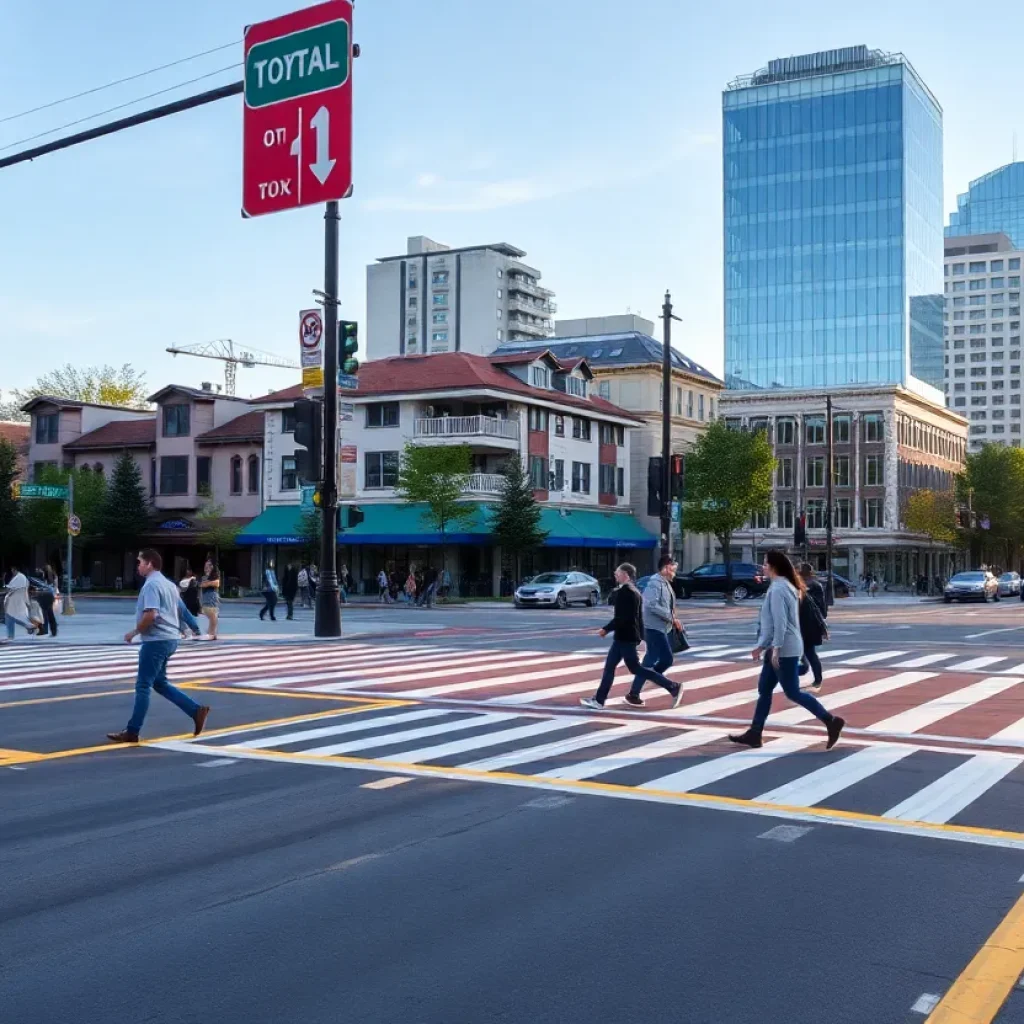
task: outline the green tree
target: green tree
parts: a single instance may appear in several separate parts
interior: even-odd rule
[[[20,511],[20,503],[13,498],[12,486],[19,476],[17,449],[5,438],[0,438],[0,563],[5,563],[13,554],[19,545],[19,538],[21,534]]]
[[[502,468],[503,478],[499,500],[494,509],[492,527],[496,543],[513,556],[516,582],[520,580],[522,555],[542,546],[549,533],[540,529],[541,509],[534,496],[532,486],[518,455],[513,455],[506,460]]]
[[[124,550],[138,547],[140,539],[150,526],[150,513],[140,467],[129,451],[123,451],[115,463],[101,515],[102,534],[109,543]]]
[[[320,510],[315,508],[308,508],[303,511],[298,524],[298,534],[302,541],[302,556],[305,564],[318,564],[320,555],[322,534],[322,514]]]
[[[764,431],[748,432],[729,429],[722,419],[711,424],[686,457],[686,501],[684,517],[687,530],[698,533],[712,533],[719,541],[726,567],[727,593],[731,600],[731,570],[730,550],[732,534],[743,526],[757,513],[769,510],[776,462]]]
[[[402,454],[397,491],[400,497],[411,503],[424,503],[426,507],[422,517],[425,523],[441,534],[442,569],[446,568],[446,535],[454,527],[469,523],[476,516],[477,508],[475,504],[462,501],[463,491],[472,466],[470,448],[465,445],[437,447],[421,446],[409,443]]]
[[[19,408],[31,399],[40,395],[51,395],[87,402],[144,409],[148,407],[145,375],[127,363],[117,369],[108,365],[80,368],[68,363],[41,376],[29,388],[12,390],[13,402],[9,399],[3,406],[4,412],[13,418],[24,420],[28,418]]]
[[[960,481],[959,496],[962,503],[969,505],[974,513],[976,526],[968,535],[972,552],[982,560],[1012,563],[1015,552],[1024,541],[1024,449],[987,443],[978,451],[967,456],[964,473]],[[986,530],[981,523],[989,524]]]
[[[956,526],[956,505],[954,493],[922,489],[909,494],[904,512],[904,525],[909,532],[921,534],[938,543],[955,544],[958,538]]]
[[[196,516],[197,539],[213,550],[214,561],[219,564],[221,551],[236,548],[241,525],[224,520],[224,505],[207,500],[201,507]]]
[[[74,484],[74,512],[82,522],[84,537],[95,537],[103,534],[103,512],[106,502],[107,485],[103,474],[84,469],[70,471],[51,466],[42,468],[34,482],[55,485],[66,485],[72,477]],[[21,535],[30,544],[63,542],[67,536],[68,504],[63,499],[23,499],[21,503]]]

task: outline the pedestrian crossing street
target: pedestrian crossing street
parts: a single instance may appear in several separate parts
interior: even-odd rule
[[[312,724],[244,727],[197,741],[167,741],[156,744],[164,748],[238,759],[273,760],[560,789],[660,802],[693,802],[725,809],[899,831],[926,831],[944,838],[1024,848],[1024,811],[1019,796],[1024,779],[1024,753],[958,749],[857,737],[825,752],[821,730],[785,733],[768,730],[761,750],[738,748],[727,740],[727,728],[610,713],[602,717],[573,712],[547,713],[517,709],[477,709],[407,704],[354,713],[347,710]]]

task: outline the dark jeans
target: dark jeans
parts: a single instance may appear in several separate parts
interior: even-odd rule
[[[262,592],[265,600],[264,606],[260,610],[259,616],[261,620],[268,611],[271,619],[275,620],[274,610],[276,606],[278,598],[276,593],[270,590]]]
[[[804,642],[804,654],[799,667],[798,675],[805,675],[809,667],[812,672],[815,685],[819,685],[822,683],[823,675],[820,659],[817,654],[815,645],[806,640]]]
[[[646,628],[645,633],[646,652],[642,662],[643,667],[651,668],[660,673],[664,673],[674,663],[674,657],[667,634],[658,629]],[[632,695],[639,697],[645,681],[641,676],[636,675],[630,691]]]
[[[781,657],[778,673],[771,661],[770,653],[766,650],[758,685],[758,697],[753,720],[754,728],[762,729],[771,709],[773,693],[776,685],[781,685],[784,693],[791,701],[803,707],[820,720],[827,723],[833,717],[813,696],[800,690],[798,678],[798,657]]]
[[[629,670],[644,681],[654,682],[671,692],[674,688],[672,682],[654,669],[641,664],[637,654],[637,644],[628,643],[613,639],[607,656],[601,681],[595,697],[599,703],[604,704],[613,683],[616,670],[620,662],[624,662]]]
[[[43,623],[42,636],[49,632],[55,637],[57,636],[57,624],[53,609],[54,609],[55,597],[51,594],[43,594],[41,593],[37,595],[37,600],[43,615]]]
[[[184,693],[169,683],[167,679],[167,663],[177,648],[177,640],[144,641],[140,644],[138,670],[136,683],[134,709],[126,730],[136,735],[140,732],[149,707],[151,689],[170,701],[191,717],[194,717],[200,706]]]
[[[292,597],[285,596],[284,599],[287,611],[287,619],[293,619],[294,603],[295,599],[293,595]]]

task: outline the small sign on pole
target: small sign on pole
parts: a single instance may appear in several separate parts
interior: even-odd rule
[[[81,533],[82,527],[82,523],[80,519],[77,515],[72,514],[68,517],[67,524],[68,533],[73,537],[77,537]]]

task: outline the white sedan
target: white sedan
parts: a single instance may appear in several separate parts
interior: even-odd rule
[[[515,592],[514,599],[516,608],[543,606],[565,608],[570,604],[580,602],[592,607],[600,602],[600,585],[594,577],[580,572],[552,572],[539,575],[521,585]]]

